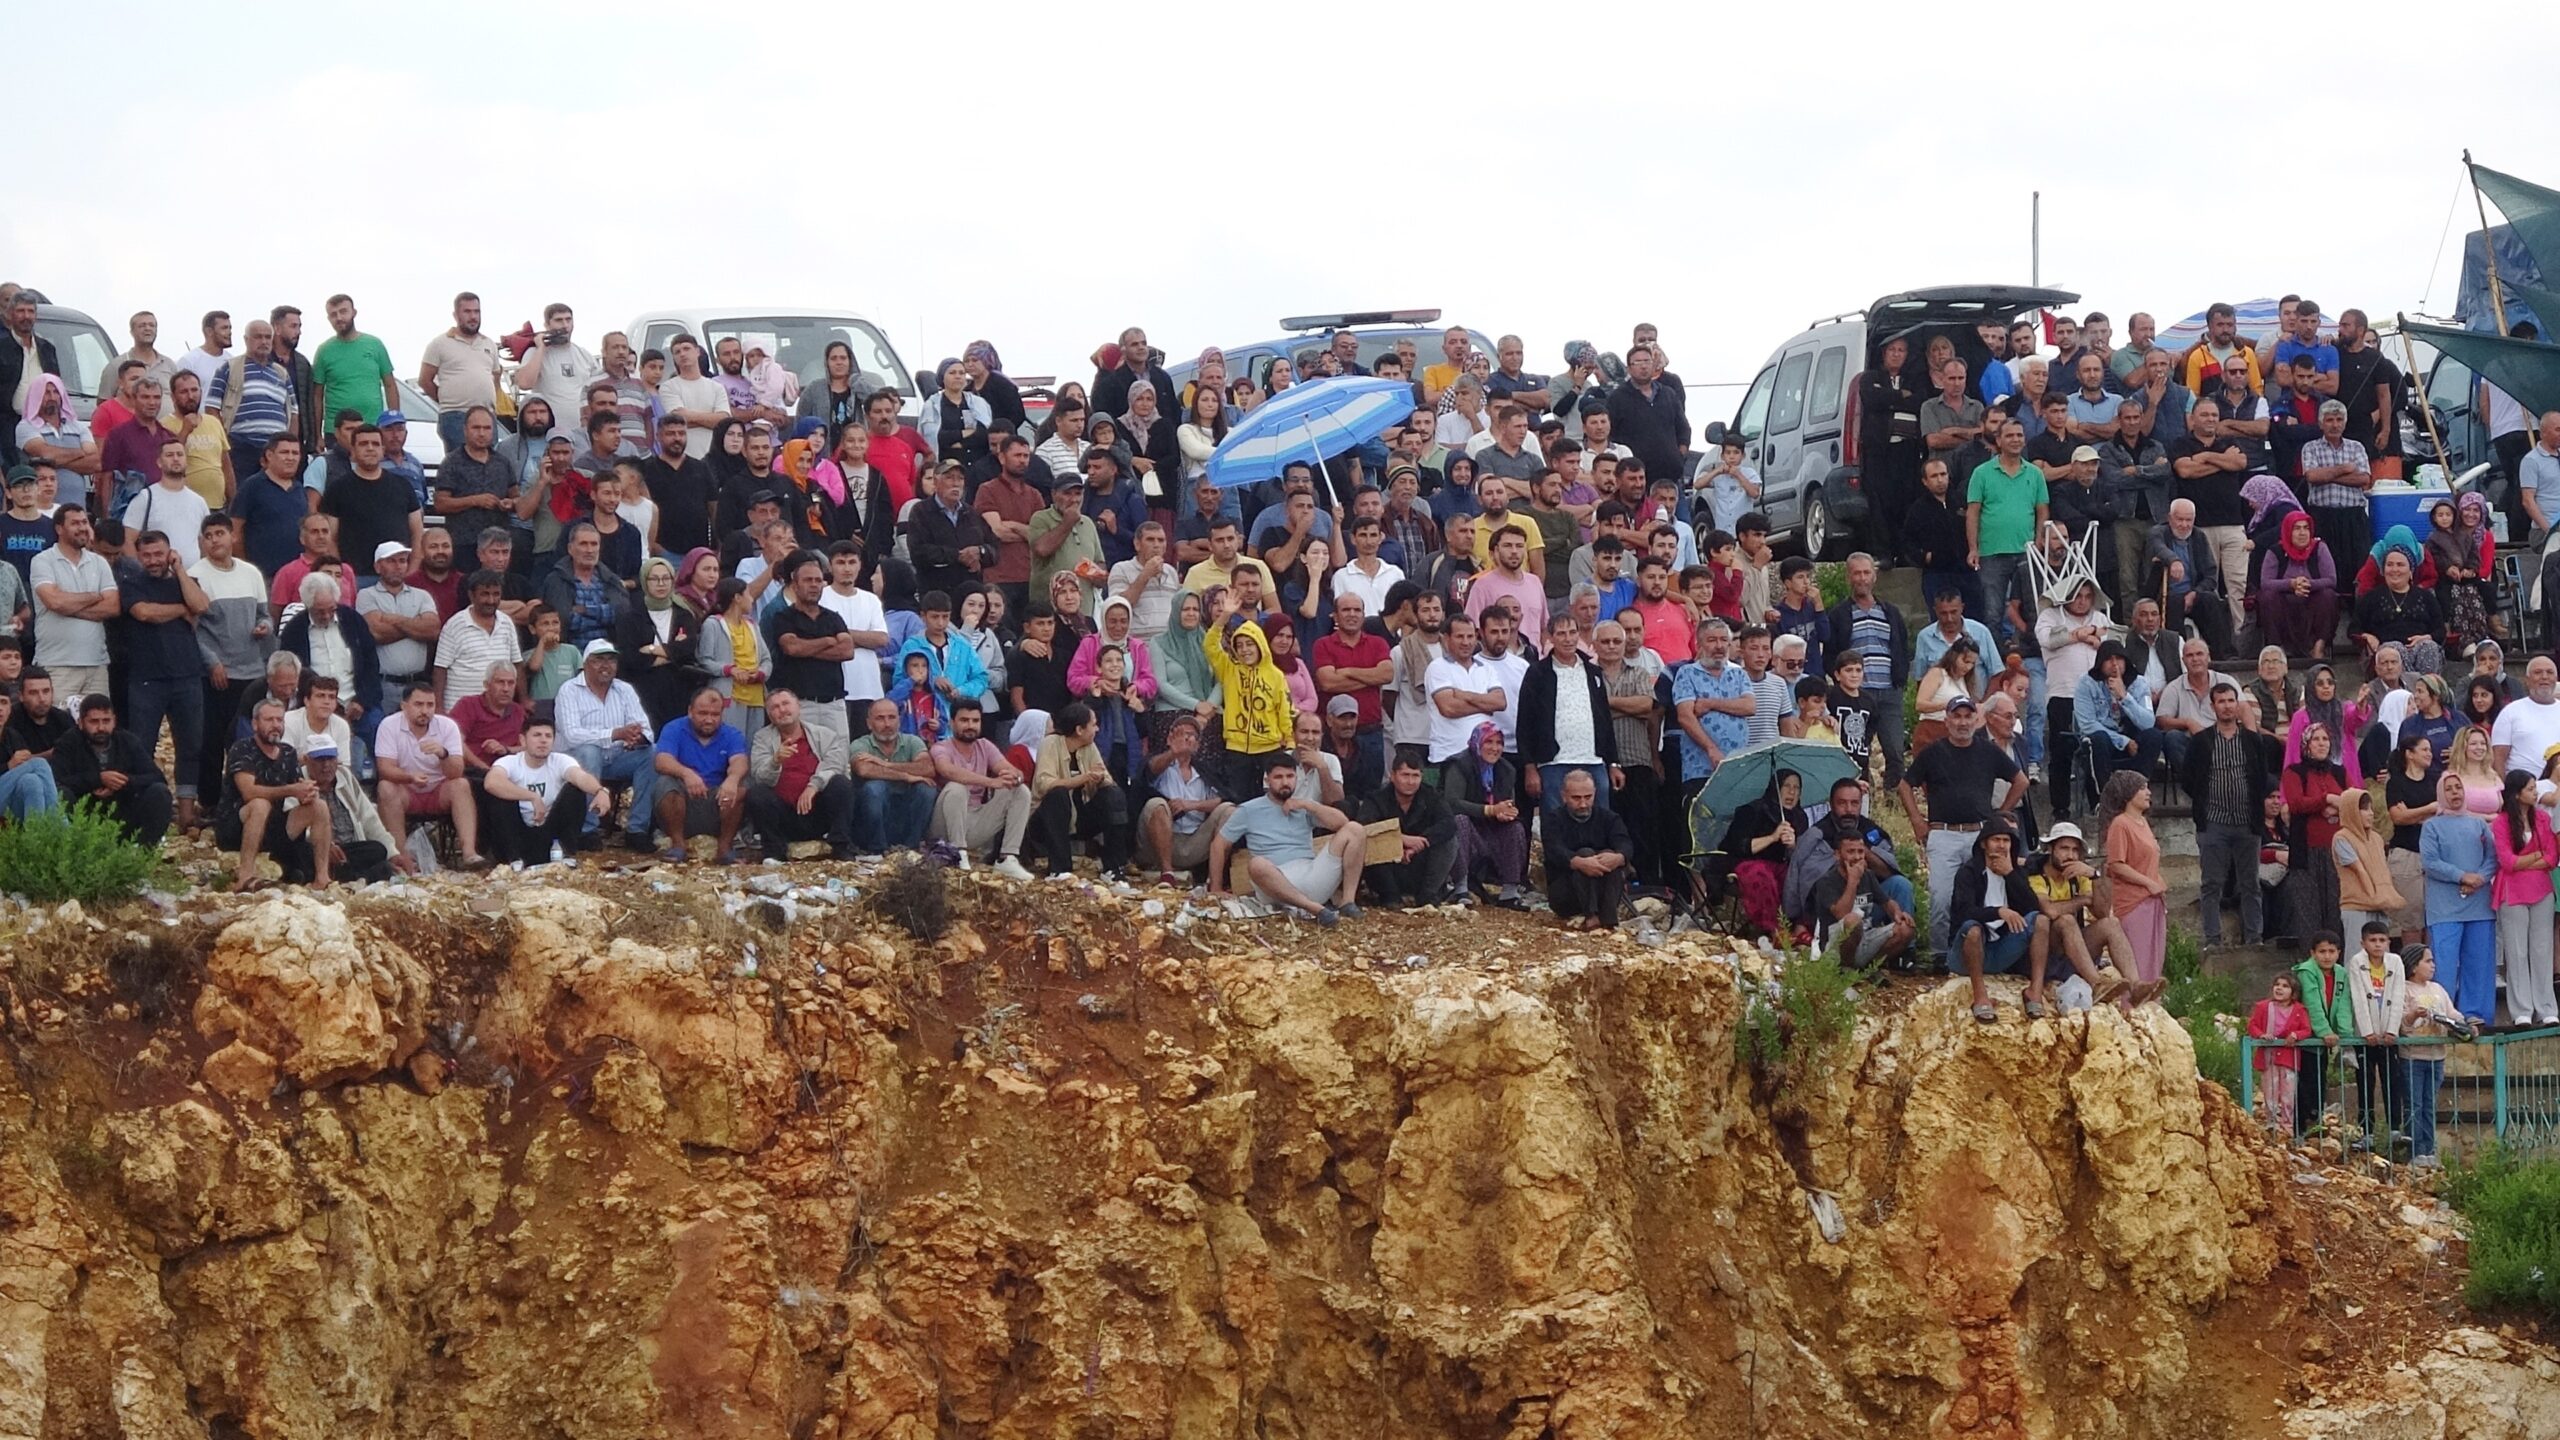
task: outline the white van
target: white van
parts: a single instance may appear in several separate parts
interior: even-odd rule
[[[662,350],[679,333],[691,334],[709,351],[720,338],[736,337],[747,347],[763,346],[776,362],[798,376],[803,389],[824,384],[826,347],[839,340],[850,346],[854,365],[866,393],[887,385],[902,396],[902,410],[913,413],[918,403],[914,379],[883,330],[866,318],[851,311],[802,306],[726,306],[652,311],[633,318],[625,331],[639,350]]]

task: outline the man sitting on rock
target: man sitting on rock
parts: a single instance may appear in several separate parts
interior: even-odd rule
[[[1917,932],[1914,917],[1884,891],[1886,875],[1864,829],[1853,815],[1833,833],[1834,866],[1814,883],[1810,900],[1817,944],[1828,947],[1836,935],[1843,966],[1864,970],[1876,968],[1907,952]]]
[[[1946,963],[1950,972],[1965,974],[1970,981],[1973,1019],[1984,1024],[1995,1023],[1998,1018],[1984,979],[1987,974],[2011,973],[2025,965],[2028,977],[2023,1004],[2028,1019],[2043,1019],[2049,1010],[2043,993],[2049,933],[2027,884],[2028,874],[2016,853],[2016,833],[2006,819],[1996,816],[1984,823],[1969,857],[1956,872],[1950,897],[1953,950]]]
[[[1388,764],[1387,784],[1366,797],[1358,814],[1363,827],[1386,819],[1398,822],[1401,854],[1397,860],[1364,867],[1363,875],[1380,904],[1390,909],[1441,903],[1448,895],[1450,878],[1458,855],[1457,815],[1442,787],[1426,784],[1419,755],[1401,749]]]
[[[663,727],[652,761],[653,773],[635,804],[645,798],[668,841],[664,859],[678,863],[687,858],[687,832],[716,832],[718,863],[735,864],[734,839],[744,820],[749,760],[743,735],[725,723],[726,697],[707,685],[694,692],[686,716]]]
[[[601,780],[555,746],[557,732],[553,720],[538,713],[528,718],[522,733],[522,748],[499,758],[484,781],[492,800],[490,843],[494,857],[527,865],[541,864],[556,849],[565,858],[579,848],[582,830],[590,816],[600,820],[611,809],[611,796]],[[566,803],[572,791],[583,792],[585,803]]]
[[[162,842],[173,818],[175,798],[141,738],[116,726],[116,709],[107,693],[83,696],[78,709],[77,732],[57,745],[50,760],[62,801],[68,806],[86,798],[107,812],[138,845],[155,848]]]
[[[394,870],[409,873],[416,868],[330,737],[320,733],[305,741],[301,757],[306,778],[316,793],[310,802],[287,798],[285,818],[288,834],[300,849],[300,863],[284,861],[287,880],[309,879],[323,888],[340,879],[377,883],[389,880]]]
[[[1328,927],[1342,916],[1358,917],[1362,912],[1354,900],[1366,851],[1366,832],[1336,809],[1296,794],[1299,773],[1295,754],[1285,750],[1272,753],[1264,762],[1264,794],[1234,808],[1212,842],[1209,860],[1212,893],[1226,894],[1229,849],[1240,842],[1248,847],[1247,873],[1257,894],[1266,902],[1283,906]],[[1318,826],[1330,832],[1321,851],[1314,844]]]
[[[960,850],[964,864],[994,848],[996,873],[1025,881],[1034,877],[1018,858],[1033,810],[1027,780],[983,734],[984,714],[976,704],[953,707],[951,733],[931,746],[929,754],[942,785],[927,834]]]
[[[1633,843],[1622,820],[1612,811],[1597,807],[1597,785],[1590,770],[1576,768],[1563,771],[1561,807],[1543,819],[1545,867],[1550,905],[1567,930],[1614,929],[1624,900]]]
[[[835,860],[853,857],[854,787],[847,769],[846,741],[839,732],[805,725],[798,696],[786,687],[768,690],[765,705],[766,724],[759,729],[751,748],[745,806],[768,859],[786,859],[791,842],[825,839]],[[973,706],[956,713],[977,714]]]

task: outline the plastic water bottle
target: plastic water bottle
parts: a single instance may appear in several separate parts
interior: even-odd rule
[[[551,863],[556,865],[562,863],[565,857],[562,845],[556,839],[551,846],[549,859]]]

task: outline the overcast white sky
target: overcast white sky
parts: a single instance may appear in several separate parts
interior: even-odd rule
[[[646,307],[782,302],[856,308],[878,320],[915,368],[987,336],[1016,373],[1084,374],[1092,346],[1132,322],[1175,355],[1271,337],[1282,314],[1415,305],[1528,342],[1530,369],[1553,369],[1568,338],[1622,350],[1632,323],[1652,319],[1691,386],[1748,379],[1770,347],[1809,320],[1922,284],[2028,280],[2029,191],[2044,191],[2043,278],[2116,315],[2150,308],[2165,324],[2210,302],[2300,291],[2335,309],[2451,308],[2457,256],[2437,258],[2465,144],[2486,164],[2560,186],[2560,89],[2461,53],[2465,38],[2509,55],[2548,54],[2556,27],[2546,5],[2122,7],[1347,5],[1143,7],[625,3],[610,6],[308,5],[122,5],[88,80],[47,81],[0,225],[0,271],[122,329],[135,307],[161,313],[164,349],[184,347],[205,308],[259,312],[348,290],[406,370],[467,287],[500,332],[566,299],[588,343]],[[2475,225],[2463,190],[2454,236]]]

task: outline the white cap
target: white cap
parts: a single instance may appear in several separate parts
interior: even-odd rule
[[[619,652],[616,646],[608,639],[600,638],[589,642],[582,650],[582,659],[592,659],[601,655],[618,656]]]
[[[2052,826],[2047,832],[2044,838],[2045,845],[2049,847],[2058,840],[2069,839],[2086,845],[2086,839],[2079,827],[2069,822],[2061,822]]]
[[[326,756],[332,758],[337,757],[338,751],[333,739],[325,731],[307,736],[301,748],[301,754],[305,759]]]
[[[412,553],[412,547],[405,542],[395,540],[383,541],[376,546],[373,557],[376,564],[393,555],[406,555]]]

